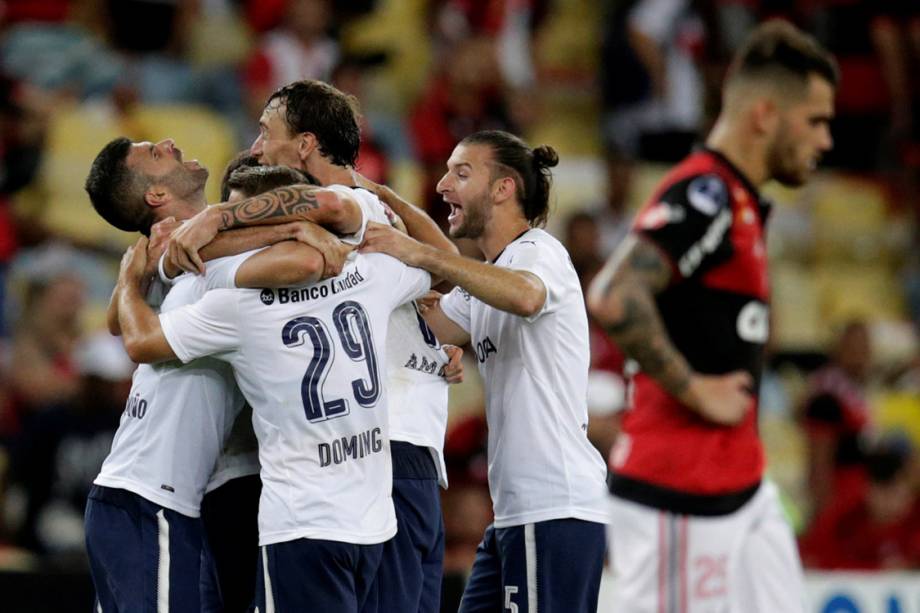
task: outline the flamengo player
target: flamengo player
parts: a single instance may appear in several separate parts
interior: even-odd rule
[[[144,238],[125,255],[119,282],[119,315],[128,351],[134,361],[149,362],[177,357],[184,362],[210,354],[231,364],[241,390],[253,408],[263,486],[259,512],[261,556],[257,603],[260,611],[358,611],[374,605],[368,601],[385,542],[397,532],[391,493],[392,483],[385,377],[387,364],[384,351],[389,317],[396,307],[427,292],[431,276],[388,257],[359,255],[348,263],[340,275],[323,282],[274,290],[211,290],[198,303],[158,316],[141,299],[138,285],[145,258]],[[290,204],[298,198],[294,189],[280,200]]]
[[[668,174],[636,219],[632,235],[591,286],[588,306],[628,356],[642,367],[633,382],[633,404],[624,419],[623,432],[611,454],[611,551],[618,582],[616,609],[633,612],[683,611],[802,612],[804,603],[800,563],[791,531],[782,514],[775,486],[763,480],[764,456],[757,432],[756,396],[768,330],[768,284],[764,229],[769,207],[759,198],[758,187],[773,178],[787,185],[802,185],[832,143],[829,129],[838,74],[834,61],[815,41],[785,22],[773,21],[757,27],[732,63],[723,91],[723,109],[703,149],[689,156]]]

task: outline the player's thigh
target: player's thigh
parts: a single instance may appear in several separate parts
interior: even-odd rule
[[[92,574],[98,597],[104,611],[110,606],[116,609],[137,612],[167,610],[176,612],[201,610],[200,578],[204,537],[200,521],[163,508],[124,490],[94,487],[87,507],[86,528],[87,547],[91,560]]]
[[[660,529],[662,513],[654,509],[615,497],[610,497],[610,523],[608,527],[609,545],[609,558],[616,578],[613,610],[640,613],[659,613],[658,603],[661,586],[659,575],[661,562]]]
[[[375,607],[365,607],[380,563],[382,545],[357,545],[333,541],[306,539],[298,539],[261,547],[258,572],[256,601],[260,611],[340,611],[349,613],[361,611],[375,612]]]
[[[612,560],[616,582],[614,589],[614,609],[642,613],[676,610],[697,613],[728,610],[730,569],[741,538],[743,522],[739,516],[700,517],[674,514],[613,497],[610,531]]]
[[[792,530],[782,510],[775,485],[766,481],[754,501],[756,513],[751,523],[749,532],[744,540],[738,556],[737,577],[732,583],[732,612],[765,613],[779,611],[791,613],[801,613],[805,608],[805,599],[802,569],[797,547]]]
[[[497,545],[495,527],[490,525],[486,530],[482,540],[477,548],[475,559],[463,593],[458,613],[491,613],[502,610],[503,599],[502,572],[501,560]]]
[[[443,522],[441,517],[440,496],[436,479],[394,479],[393,499],[397,517],[398,533],[384,544],[382,558],[376,584],[376,591],[382,611],[439,611],[443,555]]]
[[[547,613],[595,613],[606,546],[605,525],[598,523],[568,518],[535,523],[499,531],[499,549],[502,554],[504,605],[508,610],[539,611]]]

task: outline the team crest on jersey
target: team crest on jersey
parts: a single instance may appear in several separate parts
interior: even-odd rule
[[[687,189],[687,197],[690,204],[699,211],[708,216],[713,216],[728,203],[728,193],[725,183],[718,177],[714,175],[703,175],[690,182]]]
[[[266,288],[261,291],[260,298],[262,303],[267,306],[274,303],[275,299],[274,290]]]

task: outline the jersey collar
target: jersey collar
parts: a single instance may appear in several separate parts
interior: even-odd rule
[[[528,232],[534,228],[528,228],[522,232],[513,239],[498,253],[494,259],[489,262],[491,264],[495,264],[502,255],[507,248],[507,246],[518,240]]]

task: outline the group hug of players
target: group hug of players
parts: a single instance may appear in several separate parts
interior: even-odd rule
[[[829,129],[837,80],[836,63],[815,41],[783,21],[758,26],[734,59],[725,80],[722,111],[704,145],[671,170],[638,213],[629,236],[593,282],[586,300],[565,247],[545,231],[556,152],[501,131],[474,132],[455,147],[437,189],[449,211],[449,239],[424,211],[354,171],[360,137],[355,99],[320,81],[297,81],[274,92],[263,109],[258,139],[226,170],[221,203],[209,207],[203,194],[209,173],[170,140],[153,143],[114,139],[95,158],[85,185],[96,211],[115,227],[145,235],[125,254],[108,313],[110,326],[139,366],[112,448],[89,496],[84,523],[98,611],[439,612],[444,538],[439,489],[448,486],[443,457],[449,383],[462,380],[461,347],[472,345],[483,381],[488,429],[488,477],[495,518],[484,534],[460,606],[460,611],[595,612],[605,554],[616,576],[614,610],[627,612],[804,611],[800,560],[774,486],[763,478],[764,460],[756,429],[756,394],[769,327],[769,292],[764,231],[769,209],[758,188],[771,179],[801,185],[832,144]],[[607,466],[587,438],[588,309],[639,369],[631,382],[631,402]],[[460,256],[450,237],[473,239],[485,261]],[[442,280],[454,289],[443,295],[429,290]]]

